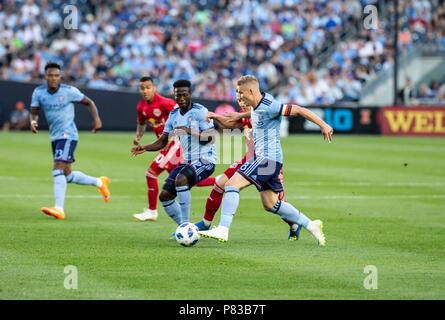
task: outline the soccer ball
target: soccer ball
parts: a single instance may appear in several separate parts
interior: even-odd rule
[[[187,222],[182,224],[178,226],[175,233],[175,237],[178,243],[182,245],[187,247],[195,245],[198,241],[200,237],[199,233],[198,232],[198,227],[197,227],[192,223]]]

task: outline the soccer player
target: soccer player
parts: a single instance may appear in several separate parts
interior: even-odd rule
[[[244,134],[247,147],[246,153],[241,161],[236,161],[222,174],[218,177],[208,198],[206,204],[205,214],[202,220],[195,224],[201,232],[202,231],[209,230],[211,224],[216,213],[221,205],[226,183],[247,160],[254,156],[254,143],[252,137],[252,127],[250,121],[250,107],[246,106],[244,102],[239,99],[239,95],[237,93],[237,99],[241,109],[240,113],[242,114],[233,121],[231,118],[211,112],[208,113],[206,119],[212,119],[220,124],[219,125],[224,128],[237,129],[242,125],[244,128]],[[298,240],[301,228],[298,224],[286,221],[289,225],[290,228],[288,238],[290,241]],[[278,199],[284,202],[284,189],[278,193]],[[281,169],[278,179],[282,184],[283,180],[283,170]]]
[[[170,113],[177,105],[174,100],[162,96],[156,93],[156,87],[152,78],[144,75],[139,81],[139,91],[142,97],[137,106],[137,124],[136,136],[133,141],[133,145],[139,145],[140,141],[146,130],[147,122],[158,138],[163,134],[165,124]],[[160,150],[150,165],[145,174],[147,184],[148,208],[144,208],[143,212],[132,215],[137,221],[156,221],[158,216],[157,207],[157,203],[159,191],[158,182],[158,176],[165,170],[170,174],[178,165],[183,159],[181,144],[177,138],[170,140],[166,146]],[[201,186],[213,185],[215,178],[210,177],[197,184]]]
[[[147,151],[157,151],[165,147],[168,143],[169,135],[178,136],[181,143],[184,155],[184,160],[169,175],[166,179],[159,197],[162,205],[167,214],[179,225],[185,222],[189,222],[191,199],[190,189],[195,185],[209,176],[214,172],[216,160],[216,152],[214,144],[214,132],[213,121],[207,122],[206,117],[208,110],[203,106],[197,103],[193,103],[191,99],[191,83],[187,80],[178,80],[173,84],[174,90],[174,98],[179,107],[171,111],[165,125],[163,133],[154,143],[143,146],[139,145],[132,148],[130,153],[134,156],[141,154]],[[177,196],[179,204],[175,199]]]
[[[331,143],[333,130],[329,125],[308,109],[292,104],[280,104],[269,94],[260,92],[258,80],[254,76],[248,75],[237,79],[237,92],[241,101],[248,105],[254,106],[251,110],[251,119],[253,131],[255,156],[245,162],[225,185],[225,196],[222,203],[222,210],[219,226],[207,231],[198,231],[202,235],[224,242],[228,241],[228,234],[234,215],[239,204],[239,191],[251,184],[255,185],[260,194],[264,209],[278,215],[283,219],[300,225],[309,231],[321,247],[325,245],[325,237],[322,230],[323,225],[321,220],[311,220],[289,203],[278,199],[278,193],[284,189],[278,178],[282,165],[283,157],[280,143],[279,132],[282,116],[295,116],[300,115],[320,126],[323,137]]]
[[[45,69],[45,75],[46,85],[42,85],[36,88],[32,94],[31,109],[31,131],[38,135],[38,123],[40,107],[44,111],[49,127],[50,137],[52,144],[52,150],[54,161],[52,173],[54,178],[54,185],[55,207],[43,207],[41,212],[59,219],[65,219],[64,203],[67,184],[71,182],[82,185],[89,185],[96,186],[102,194],[104,201],[108,202],[111,196],[108,188],[109,178],[104,176],[97,178],[89,176],[79,171],[71,171],[71,164],[75,161],[74,152],[78,142],[78,132],[74,120],[74,103],[79,102],[86,105],[94,120],[92,132],[95,133],[102,128],[102,123],[95,103],[76,88],[69,85],[61,84],[60,65],[51,62],[46,64]]]

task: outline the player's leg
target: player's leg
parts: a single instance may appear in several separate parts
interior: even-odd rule
[[[190,164],[186,164],[177,176],[175,183],[178,200],[181,206],[182,218],[182,223],[189,222],[190,214],[191,200],[191,196],[190,189],[195,185],[208,177],[213,173],[215,166],[214,164],[205,164],[199,161]]]
[[[206,202],[206,209],[205,214],[203,220],[195,224],[200,230],[208,230],[215,215],[221,205],[224,193],[225,185],[226,183],[246,161],[244,157],[241,161],[237,161],[232,164],[223,174],[217,177],[216,182],[212,191]]]
[[[299,239],[299,235],[301,230],[301,226],[292,222],[284,220],[289,226],[289,230],[288,239],[290,241],[295,241]],[[283,186],[283,190],[279,192],[278,193],[278,200],[282,201],[286,201],[285,198],[285,190],[283,180],[284,174],[283,169],[282,167],[278,178],[278,179],[282,186]]]
[[[66,178],[67,183],[73,183],[81,185],[89,185],[97,187],[101,193],[105,202],[109,202],[111,195],[108,186],[109,182],[109,178],[105,176],[102,176],[98,178],[87,175],[80,171],[70,171],[65,172]],[[66,161],[72,163],[75,161],[74,156],[74,151],[77,145],[77,141],[69,140],[65,140],[67,141],[64,148],[63,153],[61,156],[62,161]]]
[[[216,180],[213,188],[206,202],[204,218],[199,222],[195,224],[199,230],[208,230],[213,220],[216,213],[221,205],[224,193],[225,184],[229,179],[224,172],[222,175],[218,176]]]
[[[181,223],[181,209],[178,202],[175,199],[177,195],[176,190],[175,183],[176,177],[183,167],[183,165],[181,164],[171,172],[167,178],[159,195],[159,199],[165,211],[170,218],[178,225]]]
[[[159,196],[158,176],[165,170],[159,166],[158,158],[163,156],[160,152],[155,158],[148,169],[147,169],[145,174],[146,178],[147,188],[148,208],[144,208],[142,213],[134,214],[133,216],[136,220],[141,221],[156,221],[158,216],[157,208],[158,194]]]
[[[64,203],[67,185],[66,174],[69,174],[71,171],[70,163],[72,162],[72,156],[68,155],[65,151],[66,147],[70,148],[70,141],[65,139],[60,140],[52,141],[52,150],[54,162],[53,163],[52,173],[54,181],[53,189],[54,191],[55,204],[54,207],[44,207],[40,210],[46,214],[54,217],[60,219],[65,219],[64,207]]]
[[[243,189],[252,183],[248,180],[238,172],[237,172],[226,182],[225,187],[225,196],[222,202],[221,216],[219,226],[211,230],[198,232],[205,237],[213,238],[218,240],[224,242],[228,241],[228,233],[235,213],[239,204],[239,192]]]
[[[281,219],[297,224],[307,229],[318,241],[319,245],[324,246],[325,244],[325,239],[324,235],[322,231],[322,222],[318,220],[312,221],[289,203],[278,199],[277,191],[269,189],[260,192],[263,205],[264,209],[275,214],[279,215]]]
[[[214,185],[216,181],[216,178],[214,177],[209,177],[205,179],[196,184],[197,187],[201,187],[210,186]]]

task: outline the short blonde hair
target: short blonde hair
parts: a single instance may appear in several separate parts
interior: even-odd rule
[[[259,86],[259,82],[257,78],[255,76],[251,75],[244,75],[246,76],[241,76],[237,81],[237,86],[240,86],[254,82]]]

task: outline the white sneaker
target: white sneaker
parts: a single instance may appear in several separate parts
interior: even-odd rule
[[[325,246],[326,242],[325,237],[323,231],[323,225],[322,221],[318,220],[313,220],[315,221],[312,221],[308,224],[307,229],[318,242],[319,245],[321,246]]]
[[[227,242],[228,240],[228,234],[229,230],[227,227],[221,226],[217,226],[219,227],[214,227],[213,229],[205,231],[199,231],[198,233],[203,236],[203,237],[216,239],[221,242]]]
[[[144,212],[143,213],[135,214],[133,216],[136,220],[141,221],[156,221],[158,216],[157,210],[151,210],[147,208],[144,208]]]

